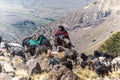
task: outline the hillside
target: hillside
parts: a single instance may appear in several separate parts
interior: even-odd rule
[[[24,37],[29,35],[37,29],[38,29],[42,26],[48,25],[48,24],[53,22],[57,20],[62,16],[66,15],[69,11],[72,11],[81,7],[90,2],[86,0],[82,1],[80,1],[76,0],[77,1],[71,0],[53,0],[49,0],[51,1],[45,0],[27,0],[0,0],[0,36],[3,36],[4,39],[15,41],[20,41]],[[67,1],[67,6],[66,4]]]
[[[66,28],[68,31],[69,29],[70,36],[73,43],[76,47],[76,49],[80,52],[86,51],[89,52],[94,49],[96,49],[99,44],[107,38],[113,33],[119,30],[120,22],[120,1],[118,0],[95,0],[95,1],[84,7],[77,10],[73,12],[68,14],[68,15],[63,17],[59,20],[54,23],[47,26],[46,28],[50,27],[48,32],[46,35],[50,34],[49,32],[53,32],[51,33],[54,34],[55,29],[59,24],[63,24]],[[38,32],[39,34],[39,31]]]

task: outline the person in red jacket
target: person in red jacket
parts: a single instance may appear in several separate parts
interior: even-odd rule
[[[70,44],[70,40],[69,35],[68,33],[62,25],[58,26],[58,28],[55,33],[56,38],[57,36],[57,41],[59,45],[62,45],[62,41],[66,39],[68,44],[69,42]]]
[[[69,39],[69,34],[68,33],[63,26],[59,25],[61,26],[58,26],[58,30],[56,31],[55,36],[56,36],[61,39],[62,35],[63,36],[68,39]]]
[[[68,33],[62,25],[61,25],[59,26],[58,27],[58,28],[56,32],[55,31],[55,36],[57,36],[59,45],[62,45],[62,43],[63,37],[66,42],[70,47],[74,47],[71,42],[69,36],[69,34]]]

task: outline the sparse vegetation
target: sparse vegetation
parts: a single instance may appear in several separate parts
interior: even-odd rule
[[[37,74],[31,77],[31,80],[45,80],[45,78],[50,74],[48,73],[45,73],[41,74]]]
[[[96,80],[97,76],[98,77],[96,73],[87,69],[82,70],[84,69],[79,69],[81,70],[77,70],[75,73],[79,76],[81,80],[90,80],[88,79]]]
[[[114,53],[119,54],[120,52],[120,32],[118,32],[114,34],[102,44],[99,48],[99,50],[103,52]]]
[[[112,73],[109,73],[109,75],[104,77],[104,78],[97,77],[99,76],[93,71],[86,69],[82,70],[81,68],[79,71],[78,69],[75,73],[79,76],[81,80],[106,80],[106,79],[110,80],[114,80],[119,79],[120,71],[116,71]]]

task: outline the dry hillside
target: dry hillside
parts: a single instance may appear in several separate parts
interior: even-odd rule
[[[120,27],[119,28],[120,22],[120,0],[95,0],[95,1],[84,7],[72,12],[67,15],[63,17],[59,20],[51,24],[40,30],[38,30],[38,33],[44,33],[45,31],[45,35],[50,36],[52,34],[54,34],[55,28],[60,24],[64,25],[69,32],[70,34],[71,40],[75,46],[78,51],[79,49],[79,52],[82,52],[87,50],[88,53],[90,49],[92,53],[93,48],[97,48],[97,44],[98,45],[112,34],[112,33],[118,31]],[[47,32],[46,34],[46,30],[47,28]]]

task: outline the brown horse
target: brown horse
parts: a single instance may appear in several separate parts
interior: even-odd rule
[[[71,49],[73,46],[71,44],[70,40],[66,38],[63,36],[61,39],[56,36],[52,36],[52,39],[54,44],[53,45],[57,48],[59,46],[61,46],[65,48]]]

